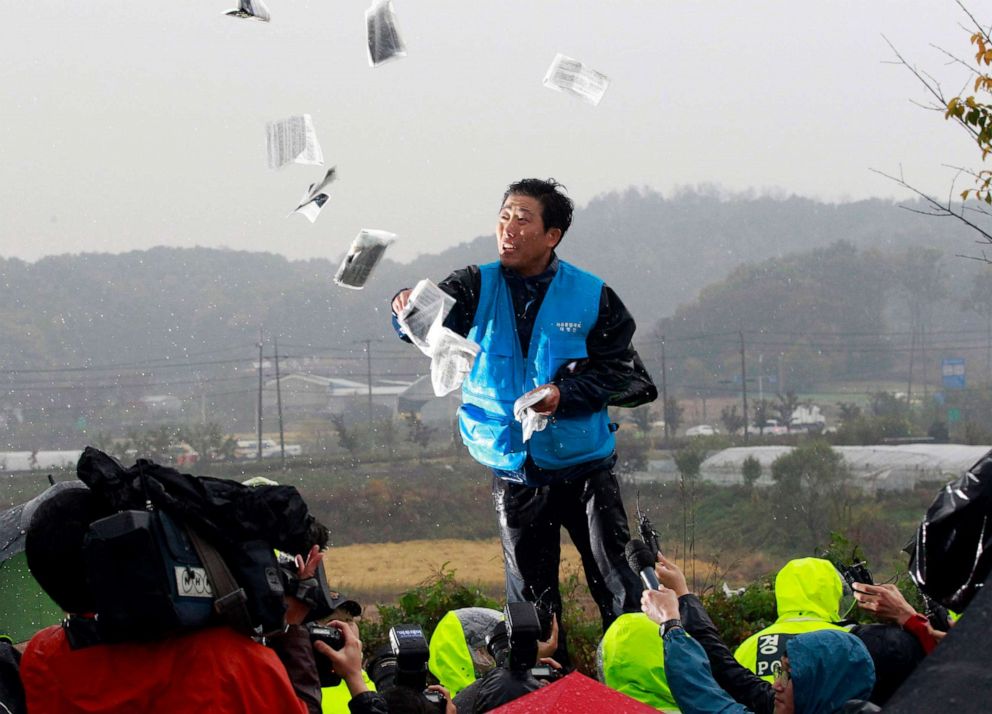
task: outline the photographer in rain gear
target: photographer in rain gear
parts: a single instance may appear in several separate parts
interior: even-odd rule
[[[211,627],[150,641],[100,643],[95,633],[97,603],[88,583],[83,544],[91,523],[112,514],[90,489],[63,491],[38,508],[28,532],[26,548],[30,570],[52,599],[69,614],[65,624],[43,629],[31,639],[23,656],[21,669],[29,710],[57,714],[81,712],[144,712],[207,711],[229,713],[266,710],[274,704],[284,712],[320,712],[316,668],[307,632],[299,627],[289,629],[283,637],[273,639],[272,650],[227,627]],[[92,642],[83,641],[86,633],[92,636]],[[144,633],[136,631],[136,641]]]
[[[677,596],[679,621],[673,624],[683,628],[703,649],[708,659],[708,668],[719,687],[749,711],[759,714],[772,714],[776,709],[776,691],[773,684],[758,676],[739,663],[721,638],[717,628],[706,611],[699,597],[689,591],[684,575],[674,562],[659,554],[655,571],[659,582],[663,587]],[[886,659],[882,664],[885,681],[873,691],[869,702],[859,702],[849,711],[856,712],[869,712],[876,711],[872,702],[877,703],[876,694],[887,696],[902,679],[895,679],[901,674],[906,675],[897,662],[895,667]],[[886,658],[891,654],[876,632],[870,632],[861,638],[874,662],[877,655]],[[780,665],[780,659],[773,667],[776,671]]]
[[[310,633],[302,626],[313,607],[310,596],[320,590],[315,580],[328,532],[310,514],[295,488],[278,486],[251,489],[232,481],[196,478],[142,460],[127,470],[103,453],[87,447],[78,463],[78,475],[90,488],[68,490],[45,502],[32,517],[26,540],[27,565],[41,586],[69,615],[62,626],[43,629],[30,642],[23,658],[22,673],[30,709],[47,712],[274,711],[320,713],[318,672]],[[342,672],[357,646],[345,634],[339,653],[320,643],[315,647]],[[307,552],[282,568],[275,559],[275,546],[286,552]],[[385,711],[357,697],[351,711]]]
[[[842,578],[830,561],[817,558],[802,558],[789,561],[777,574],[774,587],[778,617],[775,623],[744,640],[735,652],[736,659],[744,666],[770,683],[774,680],[774,669],[785,651],[785,644],[793,635],[827,629],[841,630],[846,629],[837,623],[840,619],[839,609],[843,591]]]
[[[494,661],[487,651],[487,641],[493,633],[497,624],[503,620],[503,613],[493,609],[480,607],[468,607],[449,611],[441,619],[432,633],[429,643],[429,670],[454,697],[478,678],[478,674],[490,671],[494,665]]]
[[[545,640],[541,640],[542,624],[536,607],[531,603],[507,603],[504,610],[505,619],[497,623],[486,646],[496,663],[496,668],[470,684],[453,701],[461,714],[469,714],[485,712],[521,697],[558,678],[561,668],[560,664],[545,654],[556,651],[558,630],[550,622],[548,626],[552,634]]]
[[[775,669],[775,680],[773,685],[775,714],[833,714],[839,712],[878,712],[878,707],[865,701],[874,686],[874,666],[865,645],[855,636],[840,630],[827,629],[795,635],[786,642],[783,655]],[[701,714],[705,712],[720,712],[724,714],[748,714],[756,710],[737,702],[717,684],[710,669],[707,653],[699,642],[688,636],[681,623],[679,599],[674,590],[663,587],[659,590],[644,590],[641,607],[651,620],[660,625],[667,681],[683,714]]]
[[[666,712],[679,712],[678,707],[666,681],[664,665],[663,649],[657,646],[658,626],[642,613],[627,613],[618,618],[605,633],[597,650],[597,667],[599,680],[609,687],[650,706]]]

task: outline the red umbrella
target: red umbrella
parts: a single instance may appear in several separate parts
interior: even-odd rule
[[[657,714],[658,710],[629,697],[577,672],[573,672],[560,680],[490,711],[501,714],[545,714],[549,712],[573,714],[602,714],[606,712],[629,713],[636,714],[640,712]]]

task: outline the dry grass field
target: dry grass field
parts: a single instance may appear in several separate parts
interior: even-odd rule
[[[488,594],[498,597],[503,590],[503,565],[502,550],[498,540],[473,540],[441,539],[369,544],[358,544],[329,549],[324,558],[327,575],[333,587],[362,602],[393,602],[403,593],[429,580],[443,568],[455,571],[457,581],[470,586],[477,586]],[[571,544],[563,544],[563,569],[565,573],[581,568],[578,553]]]
[[[332,587],[365,604],[395,602],[401,594],[429,580],[444,567],[455,572],[456,580],[470,586],[477,586],[490,596],[501,599],[503,591],[503,564],[502,551],[498,540],[471,540],[443,539],[371,544],[359,544],[329,549],[324,558],[326,571]],[[571,543],[562,543],[562,579],[572,572],[579,572],[582,583],[581,564],[577,550]],[[710,564],[696,561],[697,576],[705,578],[713,571]]]

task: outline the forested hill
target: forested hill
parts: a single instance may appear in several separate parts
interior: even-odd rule
[[[256,341],[260,324],[296,354],[311,347],[360,349],[359,340],[390,338],[388,300],[399,287],[411,285],[423,276],[438,280],[453,268],[495,259],[494,239],[489,235],[403,265],[386,259],[363,291],[344,290],[331,283],[340,256],[294,262],[275,255],[228,250],[158,248],[115,255],[95,254],[53,256],[31,264],[15,259],[0,259],[0,369],[91,364],[113,364],[166,356],[203,355]],[[689,191],[667,198],[650,191],[630,190],[599,197],[578,211],[559,255],[599,274],[618,291],[637,318],[644,335],[679,306],[695,299],[706,285],[723,280],[739,265],[847,241],[857,248],[895,249],[913,245],[931,245],[950,255],[973,250],[973,237],[952,221],[921,217],[881,200],[826,205],[809,199],[731,196]]]

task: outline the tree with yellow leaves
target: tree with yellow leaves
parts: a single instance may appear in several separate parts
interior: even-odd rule
[[[971,28],[970,43],[976,49],[973,60],[962,59],[944,49],[940,50],[956,64],[964,66],[973,78],[971,95],[947,97],[938,81],[928,73],[907,61],[892,44],[888,43],[894,53],[898,63],[907,68],[923,85],[932,100],[926,108],[942,112],[947,120],[953,121],[970,134],[977,144],[983,164],[992,152],[992,36],[960,0],[954,0],[968,18]],[[906,208],[914,212],[937,217],[952,217],[962,222],[981,235],[984,243],[992,244],[992,197],[992,170],[984,168],[972,169],[961,167],[958,174],[970,176],[975,185],[956,194],[952,184],[951,195],[960,196],[960,203],[954,203],[950,198],[943,202],[912,186],[901,176],[895,176],[876,170],[880,174],[913,192],[925,202],[927,209]],[[992,257],[983,252],[981,256],[965,256],[992,263]]]
[[[977,30],[971,36],[971,44],[976,47],[974,72],[976,76],[972,90],[980,96],[973,95],[954,97],[947,102],[946,107],[945,118],[955,120],[974,136],[984,162],[992,151],[992,104],[981,101],[981,95],[992,95],[992,75],[988,74],[992,66],[992,41],[987,30],[975,22]],[[976,187],[961,192],[962,201],[973,198],[992,205],[992,172],[988,169],[981,169],[975,172]]]

